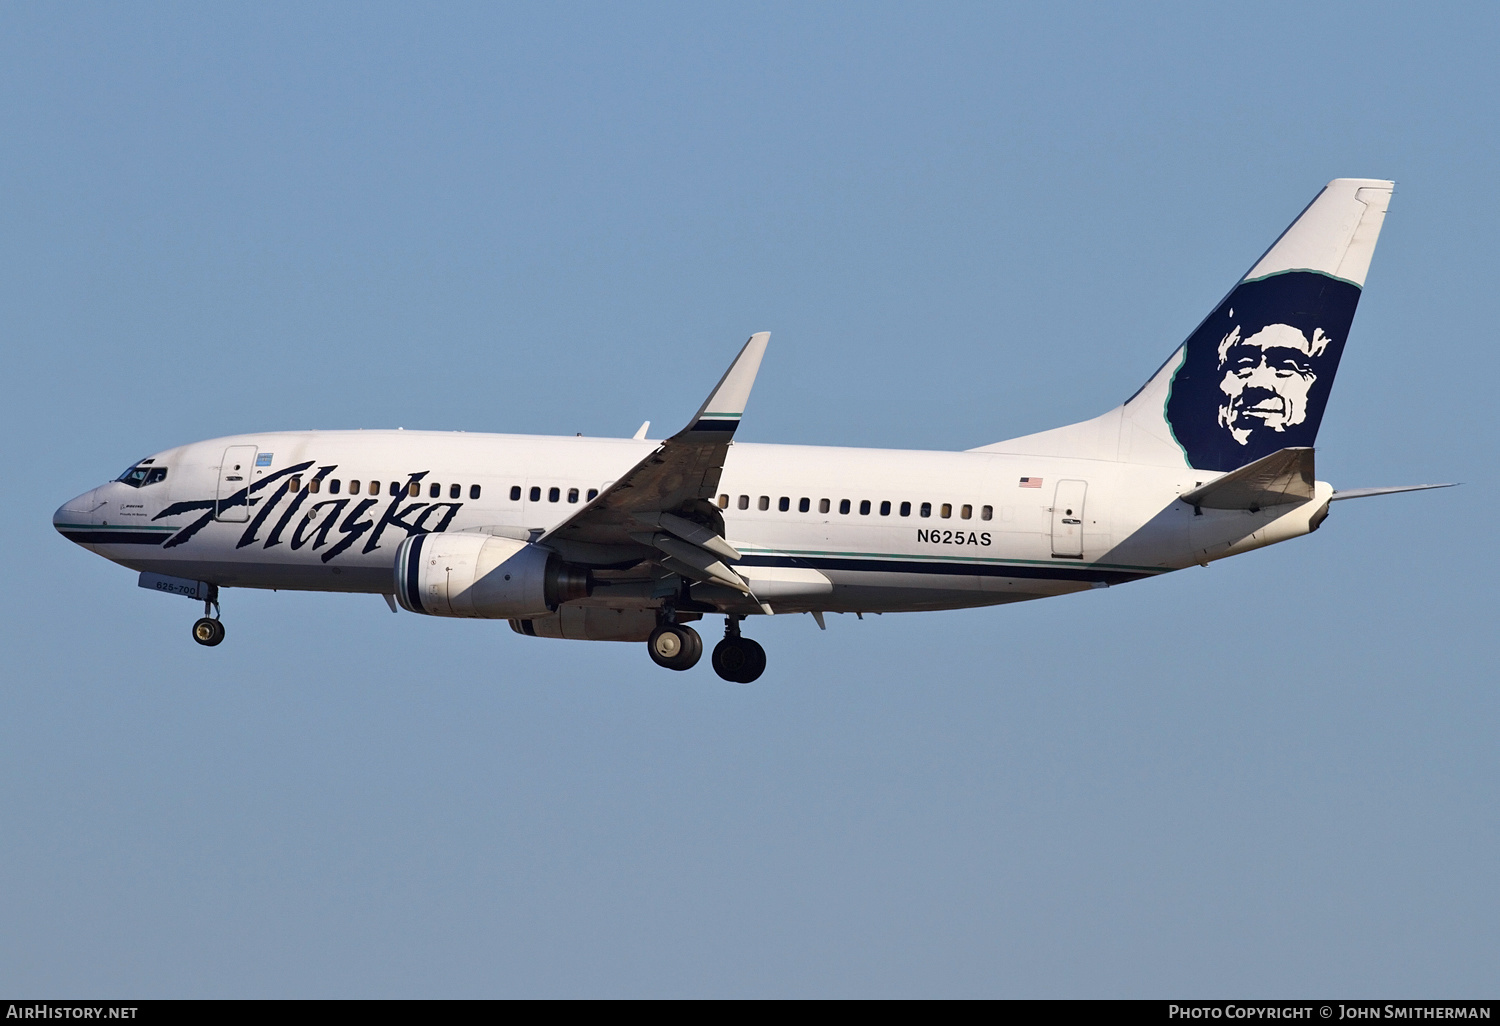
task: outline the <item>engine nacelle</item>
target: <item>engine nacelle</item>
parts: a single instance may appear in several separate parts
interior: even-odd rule
[[[458,532],[409,536],[399,548],[395,562],[395,594],[402,607],[412,612],[441,616],[508,619],[547,615],[564,602],[588,596],[592,586],[588,571],[562,563],[555,553],[528,542],[476,533]]]
[[[529,636],[574,640],[638,642],[647,640],[659,622],[654,610],[627,610],[578,606],[564,606],[551,615],[526,618],[512,618],[510,622],[513,631]]]

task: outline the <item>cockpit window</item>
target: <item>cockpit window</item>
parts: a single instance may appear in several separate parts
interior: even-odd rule
[[[148,460],[126,470],[117,480],[132,487],[137,488],[158,483],[166,478],[168,467],[153,467],[148,465],[154,461]]]

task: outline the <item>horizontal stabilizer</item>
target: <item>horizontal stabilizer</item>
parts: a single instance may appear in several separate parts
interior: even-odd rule
[[[1441,484],[1425,484],[1405,486],[1379,487],[1335,491],[1330,500],[1348,499],[1452,487],[1459,483],[1443,483]]]
[[[1202,508],[1258,511],[1262,508],[1285,504],[1306,502],[1314,496],[1314,450],[1309,447],[1281,449],[1182,495],[1182,502]]]

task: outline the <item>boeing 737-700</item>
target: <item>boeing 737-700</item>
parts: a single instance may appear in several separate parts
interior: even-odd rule
[[[204,602],[192,636],[207,647],[221,643],[220,590],[231,587],[376,593],[413,614],[506,620],[518,634],[540,638],[642,642],[660,667],[684,671],[698,663],[704,644],[690,623],[719,614],[726,624],[711,661],[720,678],[747,684],[767,665],[763,647],[740,633],[747,616],[790,613],[879,612],[955,609],[1035,599],[1131,582],[1282,542],[1319,529],[1334,500],[1443,485],[1337,491],[1315,477],[1313,446],[1393,189],[1389,181],[1342,178],[1329,183],[1155,374],[1124,404],[1092,420],[960,452],[753,444],[734,440],[770,335],[753,334],[690,422],[670,438],[588,438],[389,430],[268,432],[201,441],[157,453],[57,509],[53,524],[65,537],[140,574],[140,586]]]

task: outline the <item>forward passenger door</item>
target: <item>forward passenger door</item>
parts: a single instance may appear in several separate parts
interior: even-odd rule
[[[229,446],[225,451],[219,470],[215,515],[216,519],[225,522],[245,522],[249,520],[249,499],[248,490],[258,449],[255,445]],[[245,493],[244,501],[231,505],[225,504],[243,489]]]

